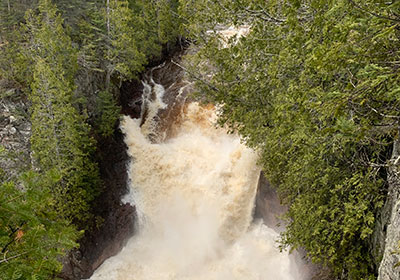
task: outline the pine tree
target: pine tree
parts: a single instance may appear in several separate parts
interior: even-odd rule
[[[101,91],[98,96],[98,102],[97,106],[98,112],[97,131],[103,136],[110,136],[114,131],[114,126],[119,118],[120,106],[117,105],[114,98],[109,91]]]
[[[95,146],[91,133],[109,136],[113,131],[120,109],[116,104],[118,89],[122,81],[136,78],[150,59],[160,56],[163,43],[174,42],[179,28],[176,19],[177,1],[108,0],[70,1],[62,0],[16,1],[0,0],[0,85],[15,89],[22,97],[27,96],[31,105],[29,113],[32,126],[31,146],[32,162],[26,161],[23,170],[17,171],[21,175],[12,178],[0,169],[0,248],[2,255],[0,262],[0,279],[52,279],[61,268],[60,257],[73,247],[77,247],[76,240],[82,235],[77,229],[87,229],[91,225],[90,203],[98,193],[99,181],[97,166],[92,160]],[[96,125],[96,131],[91,131],[88,121]],[[31,171],[25,171],[32,166]]]
[[[59,179],[56,174],[49,172],[47,176],[39,176],[33,172],[29,172],[22,175],[22,179],[24,190],[19,190],[14,182],[8,181],[3,181],[0,186],[0,250],[2,257],[0,261],[0,280],[19,279],[37,279],[46,280],[51,278],[63,268],[58,259],[72,248],[78,245],[75,242],[80,235],[76,228],[72,226],[58,215],[57,211],[50,207],[54,202],[49,190]]]
[[[32,105],[31,110],[32,134],[31,141],[32,151],[37,162],[37,166],[43,174],[57,171],[60,181],[51,188],[55,203],[54,207],[59,211],[60,215],[68,220],[72,220],[82,225],[88,217],[89,202],[94,198],[98,184],[98,173],[96,165],[90,160],[94,147],[94,142],[89,136],[89,127],[85,122],[85,117],[78,112],[74,95],[74,76],[77,68],[76,53],[71,44],[69,37],[65,34],[62,24],[62,20],[55,7],[50,0],[41,0],[39,4],[39,14],[29,13],[27,21],[27,25],[31,33],[32,43],[31,53],[35,64],[34,69],[33,82],[31,86],[32,91],[29,96]]]
[[[133,11],[130,9],[128,0],[107,0],[106,14],[107,42],[106,60],[108,64],[106,67],[107,79],[106,83],[108,89],[111,76],[116,73],[119,79],[133,79],[139,72],[143,70],[143,66],[146,62],[146,57],[144,53],[140,52],[138,45],[138,31],[134,26],[135,24]]]

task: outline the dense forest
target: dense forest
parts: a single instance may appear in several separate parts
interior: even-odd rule
[[[80,237],[101,221],[92,213],[92,203],[103,189],[96,160],[96,139],[112,135],[119,118],[119,89],[124,81],[136,79],[149,63],[183,38],[187,38],[195,50],[187,57],[187,75],[196,81],[196,98],[205,103],[220,104],[219,123],[239,133],[245,143],[259,152],[259,163],[268,179],[277,189],[281,199],[290,208],[285,216],[287,227],[280,237],[281,248],[304,248],[312,261],[327,266],[338,279],[376,279],[384,251],[379,235],[389,221],[391,200],[387,196],[393,186],[398,186],[400,99],[400,1],[352,0],[234,0],[103,0],[73,1],[57,0],[0,0],[0,95],[3,103],[27,100],[30,111],[12,114],[31,123],[30,152],[22,156],[0,139],[0,180],[0,279],[52,279],[63,268],[59,258],[78,245]],[[248,35],[222,38],[220,30],[231,26],[248,28]]]
[[[32,1],[1,1],[0,24],[0,90],[3,101],[25,99],[29,101],[29,112],[12,112],[14,117],[25,118],[31,123],[30,152],[27,156],[15,155],[19,152],[7,147],[7,142],[2,143],[2,162],[13,161],[12,168],[3,168],[1,175],[2,184],[0,201],[0,242],[1,250],[0,279],[49,279],[61,270],[60,257],[76,246],[84,231],[96,226],[101,221],[91,214],[91,204],[102,190],[98,167],[94,159],[96,139],[112,134],[119,116],[118,89],[123,81],[136,78],[149,60],[160,55],[162,47],[174,42],[178,36],[177,22],[173,13],[177,13],[177,4],[173,1],[53,1],[48,0]]]

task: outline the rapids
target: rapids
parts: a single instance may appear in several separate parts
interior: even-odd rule
[[[166,89],[151,78],[148,82],[144,82],[143,100],[144,112],[141,119],[124,118],[121,124],[131,161],[129,169],[130,193],[123,200],[136,206],[139,220],[138,233],[129,240],[127,244],[119,254],[106,260],[95,272],[90,279],[96,280],[302,280],[293,257],[286,252],[280,252],[277,246],[278,233],[260,222],[254,223],[252,215],[260,171],[256,164],[257,154],[242,144],[238,135],[229,133],[223,128],[216,128],[216,109],[212,106],[202,106],[195,102],[183,102],[174,119],[169,125],[167,133],[159,133],[159,111],[168,110],[168,105],[163,100]],[[178,97],[183,93],[180,89]]]
[[[287,253],[280,253],[275,242],[278,233],[262,224],[251,224],[254,201],[259,173],[259,168],[255,165],[257,155],[241,143],[237,135],[229,134],[223,129],[216,129],[214,125],[215,115],[214,109],[201,107],[196,103],[191,103],[185,109],[175,136],[162,143],[152,143],[142,131],[139,120],[135,120],[125,117],[122,126],[129,149],[129,154],[133,159],[130,169],[131,185],[132,189],[130,195],[139,211],[140,221],[140,232],[130,240],[122,252],[106,261],[95,273],[91,279],[139,280],[196,279],[218,280],[245,279],[263,279],[280,280],[299,279]]]

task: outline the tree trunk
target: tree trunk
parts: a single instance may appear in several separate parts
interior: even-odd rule
[[[106,21],[107,27],[107,35],[110,36],[110,0],[107,0],[106,5],[107,5],[106,9],[107,17]]]

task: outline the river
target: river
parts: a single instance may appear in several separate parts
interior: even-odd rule
[[[183,83],[171,102],[171,97],[167,98],[164,86],[155,82],[151,75],[144,81],[143,110],[140,120],[125,116],[121,124],[131,161],[129,169],[130,192],[123,200],[136,205],[139,220],[138,231],[118,255],[110,258],[93,274],[91,280],[272,280],[298,280],[302,279],[293,256],[279,251],[277,241],[278,233],[261,222],[254,222],[252,217],[260,170],[257,164],[257,153],[242,144],[238,135],[229,133],[223,128],[216,126],[217,115],[215,107],[187,100],[182,89],[191,84]],[[160,111],[168,114],[174,111],[167,124],[160,125],[162,121]]]

